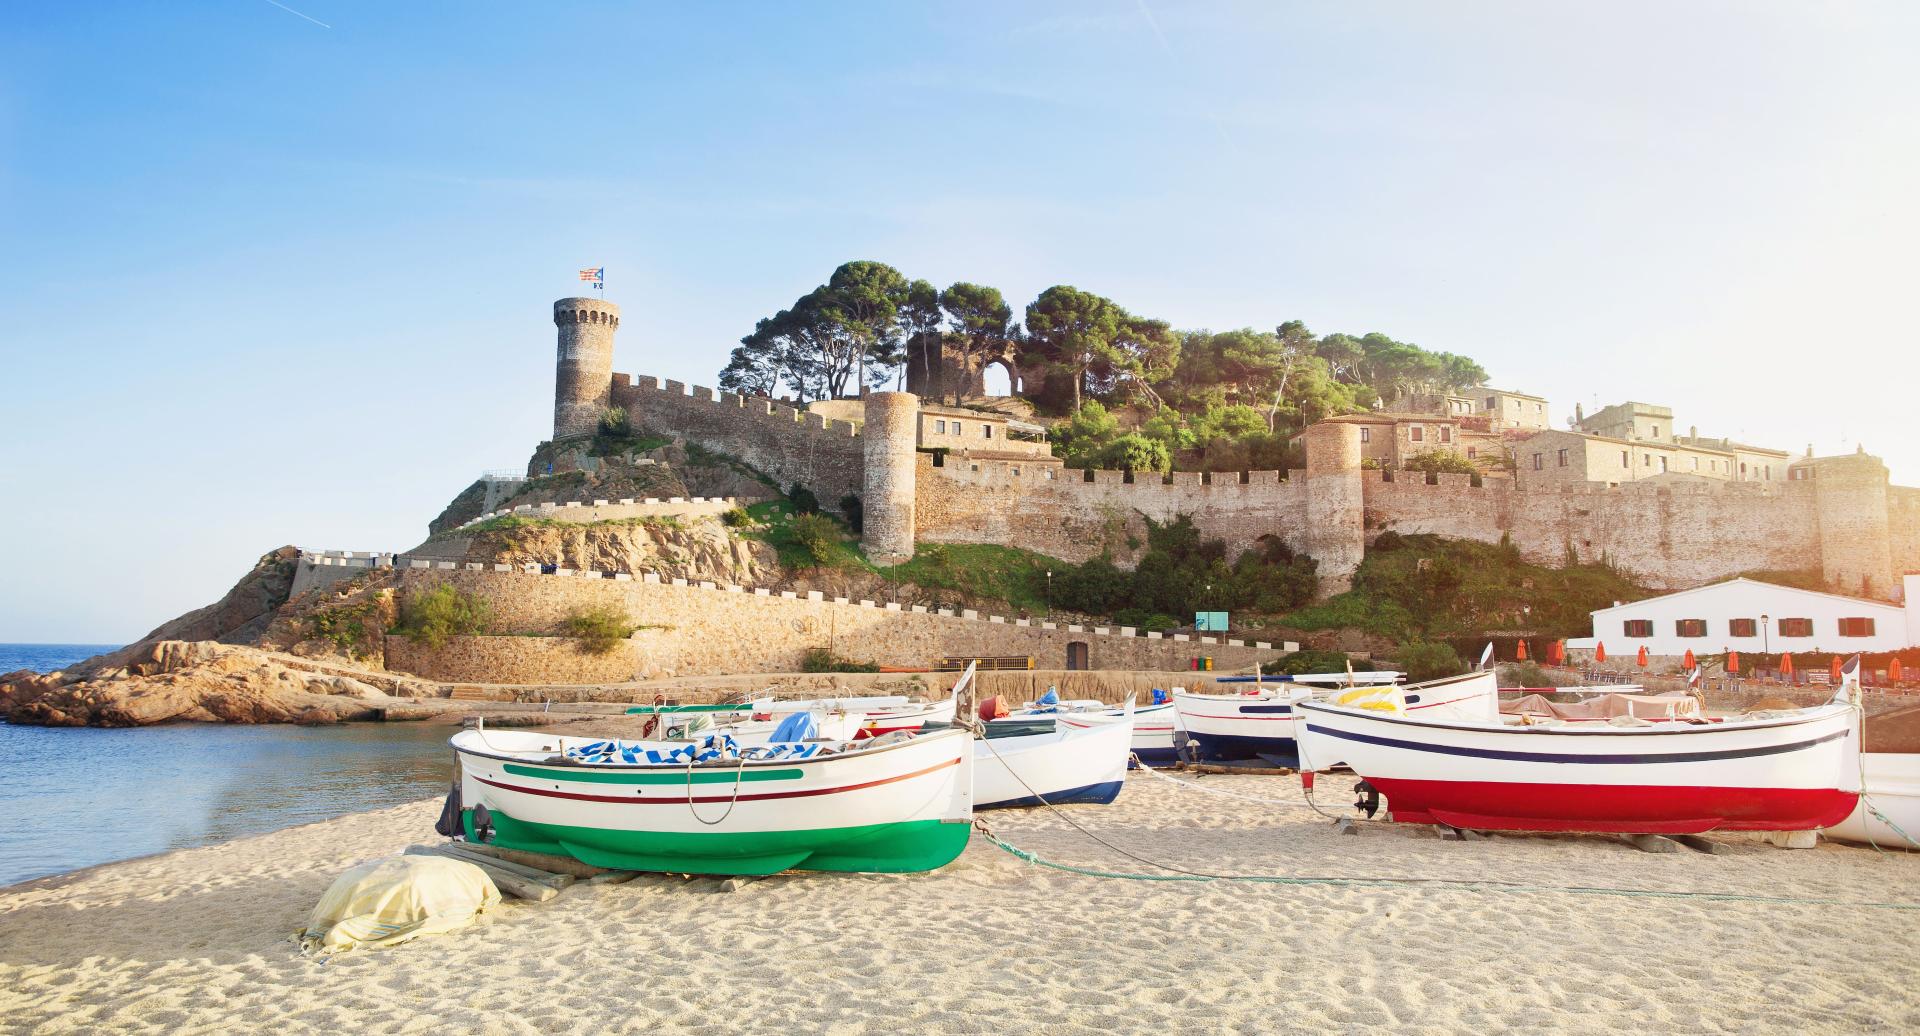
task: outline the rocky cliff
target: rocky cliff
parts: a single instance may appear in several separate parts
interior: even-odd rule
[[[472,536],[442,541],[436,557],[486,563],[555,565],[572,569],[658,574],[664,581],[674,578],[749,586],[766,584],[780,577],[776,551],[765,543],[734,536],[722,521],[709,517],[623,519],[585,524],[539,519],[505,519],[497,524],[481,525]]]

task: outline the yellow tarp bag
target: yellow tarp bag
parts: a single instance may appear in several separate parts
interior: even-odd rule
[[[486,872],[471,864],[442,857],[408,855],[373,861],[354,867],[336,880],[317,904],[300,939],[305,952],[334,953],[356,948],[393,946],[419,936],[453,931],[471,924],[479,913],[500,903],[501,895]]]

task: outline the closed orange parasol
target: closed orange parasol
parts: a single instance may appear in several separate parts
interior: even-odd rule
[[[1902,665],[1900,659],[1896,656],[1890,661],[1888,669],[1888,678],[1890,682],[1896,682],[1902,680]]]
[[[1790,678],[1794,675],[1794,667],[1790,654],[1782,653],[1779,671],[1783,677]]]
[[[1565,657],[1564,641],[1557,639],[1549,643],[1549,659],[1550,663],[1557,666],[1564,663]]]
[[[1687,670],[1693,670],[1696,666],[1696,658],[1693,651],[1689,648],[1684,652],[1682,669]]]
[[[1636,660],[1638,665],[1644,667],[1649,664],[1649,655],[1646,645],[1641,645],[1638,651]]]
[[[1727,655],[1725,668],[1727,673],[1732,674],[1738,674],[1740,671],[1740,657],[1738,651],[1729,651]]]
[[[1528,653],[1527,642],[1523,639],[1517,642],[1516,660],[1524,661],[1528,659]]]
[[[1596,663],[1606,661],[1606,655],[1604,642],[1597,642],[1594,655],[1594,660]]]
[[[1842,663],[1839,657],[1836,656],[1832,658],[1830,666],[1830,678],[1835,685],[1839,684],[1842,678]]]

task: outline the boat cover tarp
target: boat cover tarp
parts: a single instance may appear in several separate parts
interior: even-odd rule
[[[801,742],[817,736],[817,724],[811,712],[796,712],[783,719],[768,739],[772,742]]]
[[[1528,694],[1511,701],[1500,703],[1500,713],[1507,715],[1520,715],[1567,720],[1604,720],[1625,716],[1643,719],[1698,718],[1702,716],[1698,699],[1688,695],[1649,695],[1607,694],[1571,703],[1557,703],[1540,694]]]
[[[407,855],[362,863],[338,877],[316,905],[301,936],[302,949],[310,953],[333,953],[352,949],[392,946],[423,935],[448,932],[470,925],[478,914],[499,904],[502,897],[487,873],[473,864],[438,856]]]

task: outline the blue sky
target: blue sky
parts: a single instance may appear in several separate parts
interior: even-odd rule
[[[1825,454],[1867,445],[1908,485],[1920,481],[1911,405],[1920,371],[1909,314],[1920,234],[1920,8],[1902,4],[1171,3],[768,5],[290,2],[307,19],[264,0],[215,2],[10,5],[0,16],[0,519],[0,641],[128,639],[217,595],[272,546],[403,549],[480,469],[518,466],[550,429],[554,298],[575,293],[577,267],[603,263],[624,314],[616,369],[709,384],[737,338],[851,257],[884,260],[919,278],[994,283],[1019,305],[1052,283],[1071,283],[1182,327],[1268,327],[1298,317],[1316,331],[1374,331],[1480,359],[1499,385],[1548,395],[1557,414],[1627,398],[1672,404],[1679,426]]]

